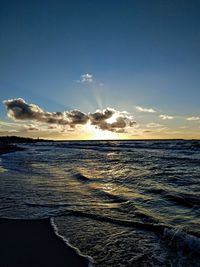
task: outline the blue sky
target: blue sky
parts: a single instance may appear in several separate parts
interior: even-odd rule
[[[52,112],[78,109],[86,113],[110,107],[120,111],[126,111],[133,115],[138,125],[142,125],[141,131],[145,131],[146,123],[160,123],[160,114],[170,115],[174,117],[170,122],[166,119],[168,130],[177,131],[176,127],[189,127],[191,138],[199,134],[199,119],[187,121],[188,117],[199,118],[200,78],[199,72],[200,68],[200,2],[193,0],[180,0],[166,1],[162,0],[114,1],[95,0],[69,1],[13,1],[0,1],[0,101],[22,97],[28,103],[34,103],[46,111]],[[13,121],[13,118],[7,119],[5,105],[1,103],[0,110],[1,121]],[[137,106],[156,109],[154,113],[138,111]],[[92,82],[83,82],[81,75],[92,74]]]

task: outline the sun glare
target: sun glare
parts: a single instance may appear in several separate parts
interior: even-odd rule
[[[97,140],[107,140],[118,139],[118,138],[117,134],[109,131],[105,131],[101,130],[98,129],[92,136],[92,139]]]
[[[89,134],[90,135],[90,139],[95,140],[108,140],[119,139],[119,138],[118,134],[110,131],[98,129],[94,126],[90,124],[87,124],[86,126],[86,130]]]
[[[112,123],[116,122],[116,120],[118,116],[117,114],[112,114],[114,115],[110,118],[106,120],[107,121],[105,122]]]

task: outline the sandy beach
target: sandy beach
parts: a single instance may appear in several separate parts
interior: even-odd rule
[[[77,254],[74,249],[66,245],[63,240],[56,235],[53,230],[49,219],[37,220],[24,220],[4,219],[0,218],[0,267],[23,267],[27,266],[31,267],[35,266],[40,267],[44,266],[73,267],[83,267],[88,266],[88,260],[85,258]],[[5,145],[1,144],[0,149],[0,154],[3,154],[17,151],[24,150],[23,148],[8,144]]]
[[[61,267],[83,267],[88,266],[88,260],[80,256],[71,248],[65,244],[63,240],[56,236],[53,230],[49,219],[37,220],[20,220],[0,219],[0,267],[23,267],[27,266],[32,267],[56,266]]]

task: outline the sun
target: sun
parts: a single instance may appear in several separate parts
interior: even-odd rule
[[[106,130],[102,130],[95,127],[95,126],[88,123],[85,128],[86,132],[88,132],[89,135],[91,140],[110,140],[119,139],[119,137],[117,133]]]
[[[94,140],[109,140],[118,139],[118,138],[117,134],[110,131],[107,131],[96,129],[96,132],[93,133],[92,138]]]

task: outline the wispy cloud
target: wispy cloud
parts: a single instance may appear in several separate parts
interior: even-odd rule
[[[93,113],[85,113],[77,109],[69,111],[59,112],[47,112],[42,109],[38,106],[34,104],[30,104],[21,98],[16,99],[12,99],[3,101],[6,106],[8,115],[11,119],[22,121],[44,123],[49,125],[53,125],[71,128],[75,128],[76,126],[85,125],[88,123],[99,129],[114,132],[125,132],[126,129],[133,126],[135,123],[132,116],[125,111],[121,112],[109,107],[103,110],[98,110]],[[32,126],[27,129],[36,131],[38,127],[35,127],[35,125],[30,125]]]
[[[157,111],[152,108],[147,108],[139,106],[136,106],[136,109],[141,112],[150,113],[157,113],[155,112]]]
[[[162,114],[158,116],[163,120],[170,120],[174,119],[174,116],[165,115]]]
[[[187,129],[189,127],[187,126],[182,125],[184,126],[179,126],[180,129]]]
[[[25,128],[27,131],[38,131],[41,129],[39,127],[33,124],[28,124],[30,125],[26,125]]]
[[[80,82],[85,83],[92,83],[93,81],[93,75],[89,73],[84,73],[86,74],[82,74],[81,77],[81,78]]]
[[[160,125],[162,124],[151,122],[153,123],[149,123],[145,126],[148,128],[154,128],[161,127],[164,125]]]
[[[13,132],[30,131],[39,131],[38,123],[36,122],[35,122],[32,124],[27,124],[22,121],[12,122],[6,122],[0,121],[0,126],[2,131],[5,132]]]
[[[80,77],[80,79],[76,80],[75,81],[75,82],[85,84],[89,84],[87,85],[91,84],[99,87],[103,87],[106,85],[103,82],[99,81],[94,78],[93,74],[89,73],[84,73],[86,74],[82,74]]]
[[[200,120],[200,117],[198,116],[194,116],[186,118],[186,120],[191,121],[196,121]]]

